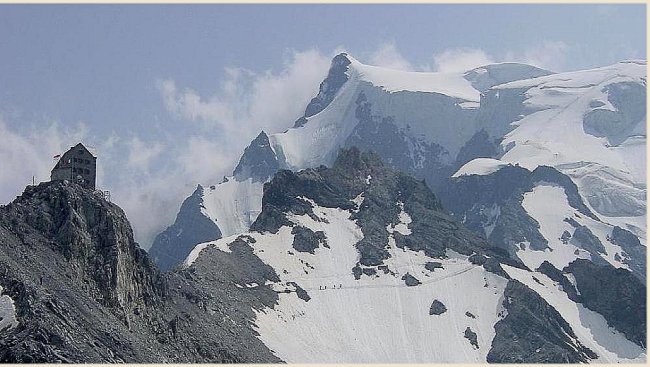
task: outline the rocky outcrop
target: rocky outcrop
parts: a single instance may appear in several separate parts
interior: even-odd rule
[[[510,280],[505,289],[503,305],[508,314],[495,325],[496,334],[492,342],[491,348],[487,356],[487,362],[492,363],[585,363],[597,357],[595,353],[581,344],[571,328],[561,315],[540,296],[525,285],[515,280]]]
[[[347,73],[348,67],[351,63],[350,59],[346,53],[341,53],[333,58],[327,77],[324,80],[320,85],[318,95],[312,99],[306,107],[304,115],[297,120],[294,124],[294,127],[298,127],[302,126],[307,122],[307,118],[312,116],[320,112],[330,104],[340,89],[349,78]]]
[[[242,291],[232,283],[233,274],[226,271],[225,258],[219,271],[211,270],[203,274],[200,269],[162,274],[133,240],[131,228],[122,210],[77,184],[60,181],[27,188],[13,203],[0,208],[0,285],[3,295],[10,297],[15,306],[17,325],[0,333],[0,361],[52,363],[58,362],[83,363],[145,362],[152,363],[175,362],[278,362],[277,358],[256,338],[250,323],[254,316],[253,309],[274,304],[273,291],[256,294]],[[231,265],[232,272],[255,278],[255,274],[266,274],[262,263],[242,261],[246,256],[238,256],[236,263]],[[224,325],[226,314],[230,322]],[[221,286],[226,281],[231,286]]]
[[[578,301],[585,305],[588,309],[600,313],[606,320],[609,325],[622,333],[630,340],[642,347],[646,347],[646,286],[628,270],[614,267],[608,264],[599,265],[584,259],[577,259],[562,270],[574,276],[578,293]]]
[[[322,166],[316,169],[307,169],[299,172],[281,171],[265,186],[261,213],[251,227],[254,231],[275,233],[283,226],[294,226],[287,218],[286,214],[309,215],[316,221],[321,220],[313,214],[311,201],[321,206],[355,211],[351,217],[361,228],[364,237],[355,245],[360,255],[358,266],[378,268],[390,256],[388,251],[389,235],[393,236],[396,247],[425,252],[426,256],[444,258],[448,249],[467,255],[484,254],[514,266],[522,266],[516,261],[512,261],[507,254],[470,232],[444,212],[438,200],[424,182],[385,166],[376,154],[369,152],[362,153],[356,148],[342,149],[332,168]],[[410,234],[406,235],[396,232],[389,234],[387,226],[398,223],[401,209],[413,219],[409,224]],[[364,200],[358,207],[352,200],[363,193]],[[356,272],[359,276],[363,273],[360,267]]]
[[[162,271],[168,271],[184,260],[196,244],[220,238],[222,234],[218,226],[200,211],[203,204],[203,196],[204,188],[199,184],[193,194],[184,201],[176,218],[175,222],[164,231],[157,235],[149,251],[149,255],[159,267]]]
[[[429,315],[440,315],[447,311],[446,307],[443,303],[436,299],[436,300],[433,301],[431,307],[430,305]]]
[[[608,240],[622,248],[622,262],[630,267],[630,269],[645,285],[647,277],[646,270],[647,248],[640,243],[639,238],[629,231],[617,226],[612,229],[612,234],[608,236]]]
[[[542,251],[548,247],[548,242],[539,231],[539,223],[527,213],[522,204],[524,194],[532,191],[537,184],[542,183],[553,184],[562,187],[567,197],[569,205],[584,215],[596,220],[597,218],[584,203],[579,194],[577,187],[570,178],[552,167],[540,166],[531,171],[519,166],[507,165],[488,175],[473,175],[450,178],[447,185],[438,193],[444,207],[451,212],[454,217],[462,219],[465,226],[485,238],[493,245],[508,251],[512,257],[516,257],[517,245],[526,242],[531,249]],[[585,247],[591,247],[596,254],[600,248],[594,240],[585,233],[579,233],[579,237],[576,241],[581,241]]]
[[[292,228],[292,234],[294,234],[294,238],[292,247],[299,252],[303,252],[314,253],[314,250],[322,245],[324,247],[329,247],[323,231],[318,231],[314,232],[308,228],[301,226],[296,226]]]
[[[238,180],[245,180],[250,178],[254,181],[265,182],[273,176],[279,169],[279,165],[278,160],[271,146],[268,136],[263,130],[250,144],[245,150],[238,164],[233,172],[233,176]]]

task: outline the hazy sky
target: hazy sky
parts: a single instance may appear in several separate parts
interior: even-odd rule
[[[98,185],[113,192],[113,199],[125,209],[143,247],[148,247],[153,236],[172,221],[182,200],[199,183],[211,184],[230,173],[243,148],[262,128],[271,133],[286,129],[299,116],[326,73],[331,57],[344,49],[364,63],[414,70],[446,70],[467,69],[490,62],[520,61],[557,71],[581,69],[610,64],[625,59],[646,59],[645,5],[433,5],[102,5],[71,6],[57,5],[0,5],[0,161],[0,203],[10,202],[36,174],[37,180],[48,180],[53,156],[80,140],[98,149],[100,172]]]

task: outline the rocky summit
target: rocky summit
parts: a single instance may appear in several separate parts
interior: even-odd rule
[[[157,235],[148,255],[134,241],[130,225],[122,210],[88,189],[65,180],[28,187],[16,200],[0,209],[0,362],[117,362],[464,363],[645,363],[647,358],[646,307],[646,62],[632,60],[593,69],[556,73],[517,63],[487,65],[463,72],[410,72],[363,64],[345,52],[333,58],[329,71],[299,118],[287,121],[286,130],[260,132],[243,152],[231,175],[197,189],[183,202],[173,224]]]
[[[538,268],[531,268],[529,258],[492,243],[466,227],[446,210],[424,182],[387,166],[377,154],[351,148],[341,150],[333,165],[298,171],[280,170],[264,187],[262,211],[247,233],[202,244],[196,247],[184,262],[182,268],[198,277],[240,265],[231,281],[234,286],[260,296],[266,307],[255,310],[255,324],[259,339],[281,359],[288,362],[390,362],[465,361],[505,363],[585,363],[595,361],[637,360],[645,356],[643,324],[645,286],[630,270],[613,268],[608,262],[597,263],[578,258],[561,271],[548,262]],[[533,175],[544,182],[562,182],[562,175],[541,168]],[[593,215],[576,200],[574,210],[586,217]],[[594,283],[607,284],[611,291],[596,293]],[[571,194],[576,187],[556,184]],[[614,311],[604,306],[620,303],[620,310]],[[603,345],[602,340],[610,337],[618,343]],[[591,324],[585,327],[583,319],[591,319]]]
[[[143,250],[134,242],[131,227],[123,211],[87,189],[73,183],[58,181],[29,187],[14,202],[0,208],[0,284],[3,300],[2,319],[12,316],[16,321],[3,327],[0,337],[0,361],[16,363],[30,362],[45,363],[65,362],[76,363],[99,363],[116,362],[139,363],[192,362],[271,362],[279,360],[255,337],[251,327],[252,307],[261,307],[262,301],[251,295],[241,297],[237,290],[220,287],[218,282],[229,275],[219,272],[212,272],[210,282],[197,281],[190,272],[179,272],[162,275]]]

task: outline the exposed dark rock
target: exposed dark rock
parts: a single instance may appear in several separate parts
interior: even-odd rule
[[[522,267],[520,263],[509,258],[507,253],[495,248],[457,223],[444,212],[438,200],[425,183],[386,167],[377,155],[369,152],[362,153],[356,148],[342,150],[331,169],[323,166],[316,169],[306,169],[299,172],[279,171],[273,179],[265,185],[262,212],[252,226],[255,231],[276,233],[281,226],[294,226],[286,217],[286,213],[314,216],[311,204],[303,198],[308,198],[320,206],[348,210],[357,210],[350,216],[361,228],[364,237],[355,245],[360,254],[359,264],[366,267],[377,267],[390,257],[387,249],[389,234],[386,227],[399,222],[400,207],[396,203],[403,202],[403,210],[413,219],[409,226],[411,233],[408,237],[394,231],[396,247],[423,252],[429,257],[445,258],[447,248],[468,256],[474,253],[487,254],[510,265]],[[363,192],[365,198],[359,208],[351,201]],[[365,184],[368,176],[372,176],[371,185]],[[352,270],[360,276],[362,270]]]
[[[477,265],[481,265],[481,266],[486,263],[487,259],[485,256],[477,254],[474,254],[468,258],[468,261],[473,264]]]
[[[420,285],[421,283],[419,280],[409,273],[407,273],[400,279],[404,280],[406,285],[410,287]]]
[[[443,206],[457,218],[462,218],[464,225],[476,233],[487,238],[490,243],[507,251],[511,257],[516,258],[517,246],[527,241],[531,250],[545,250],[548,246],[548,242],[539,231],[539,223],[528,214],[521,204],[525,193],[530,192],[537,184],[553,184],[563,188],[570,205],[584,215],[597,219],[584,203],[577,191],[577,187],[570,178],[551,167],[539,166],[532,172],[518,166],[505,166],[488,175],[472,175],[453,178],[438,193]]]
[[[425,265],[425,269],[431,271],[435,271],[435,269],[444,269],[442,263],[438,262],[427,262]]]
[[[351,62],[346,53],[341,53],[333,58],[328,74],[324,81],[320,85],[319,92],[317,96],[312,99],[306,108],[304,115],[295,122],[294,127],[298,127],[302,126],[307,122],[307,118],[312,116],[320,112],[329,105],[341,88],[349,78],[346,73]]]
[[[306,291],[302,288],[296,283],[294,282],[290,282],[287,284],[294,286],[296,289],[296,293],[298,297],[306,302],[308,302],[311,298]]]
[[[237,166],[233,172],[233,176],[238,180],[242,181],[251,178],[255,181],[264,182],[271,178],[279,169],[279,165],[278,160],[272,148],[268,136],[263,130],[250,144],[245,150]]]
[[[603,315],[609,325],[622,333],[630,340],[642,347],[646,347],[646,286],[628,270],[614,267],[608,264],[598,265],[584,259],[576,259],[562,271],[573,274],[576,281],[577,290],[580,294],[578,298],[587,308]]]
[[[567,244],[571,238],[571,234],[569,232],[565,230],[562,234],[560,238],[563,244]]]
[[[468,162],[476,158],[490,158],[497,157],[499,153],[499,140],[491,139],[485,129],[481,129],[471,137],[460,150],[456,158],[456,161],[454,167],[458,169]]]
[[[359,265],[358,262],[352,269],[353,277],[354,275],[355,280],[359,280],[362,274],[362,269]]]
[[[576,289],[566,276],[562,272],[562,271],[556,268],[550,263],[548,261],[544,261],[536,270],[544,274],[554,281],[558,283],[562,287],[563,291],[567,294],[568,298],[575,302],[580,302],[577,293]]]
[[[315,249],[321,244],[325,245],[328,242],[323,231],[317,231],[315,232],[308,228],[301,226],[294,226],[291,233],[294,234],[293,247],[296,251],[303,252],[307,252],[313,254]]]
[[[510,277],[501,266],[501,262],[495,258],[488,258],[483,265],[483,268],[487,271],[500,276],[506,279],[510,279]]]
[[[477,338],[477,334],[475,332],[474,333],[470,327],[467,327],[464,332],[464,337],[469,340],[470,344],[476,349],[480,348],[479,347]]]
[[[162,271],[168,271],[184,260],[191,251],[197,244],[221,238],[221,232],[217,225],[203,214],[200,209],[203,205],[203,196],[204,188],[199,184],[193,194],[184,201],[173,225],[169,226],[166,230],[157,235],[149,251],[149,255]]]
[[[466,311],[465,314],[466,316],[471,318],[474,319],[476,318],[476,316],[468,311]]]
[[[438,300],[434,300],[431,306],[429,311],[429,315],[440,315],[448,310],[446,307],[443,303]]]
[[[597,357],[595,353],[578,342],[573,330],[557,311],[535,292],[516,280],[510,280],[505,288],[503,305],[507,311],[507,315],[495,324],[496,334],[492,342],[491,348],[487,356],[487,363],[575,363],[586,362]]]
[[[606,254],[605,248],[598,238],[590,231],[588,227],[584,226],[578,226],[573,235],[571,242],[577,246],[577,247],[582,248],[588,251],[596,256],[599,254]]]
[[[615,226],[612,231],[611,235],[607,237],[609,241],[621,247],[623,251],[623,257],[621,260],[624,264],[628,265],[635,276],[641,280],[645,284],[647,279],[646,268],[646,255],[647,251],[646,247],[641,244],[638,238],[631,232],[622,228]]]
[[[202,257],[189,269],[161,274],[145,252],[134,242],[130,225],[121,209],[76,184],[60,181],[29,187],[13,203],[0,208],[0,286],[15,302],[19,326],[0,334],[0,362],[133,363],[200,362],[278,362],[277,358],[256,337],[251,323],[255,316],[253,308],[273,307],[278,295],[268,287],[259,287],[253,290],[237,288],[232,280],[253,279],[264,285],[263,278],[277,279],[258,258],[235,245],[232,254]],[[208,270],[202,266],[211,261],[220,262]],[[224,324],[226,314],[231,322]]]

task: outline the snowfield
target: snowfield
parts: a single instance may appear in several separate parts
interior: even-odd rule
[[[472,160],[461,167],[457,172],[452,175],[452,177],[458,177],[466,175],[487,175],[493,173],[497,171],[501,168],[509,164],[496,159],[490,158],[477,158]]]
[[[599,256],[615,267],[629,269],[629,266],[616,259],[617,256],[624,257],[621,247],[610,242],[609,237],[613,230],[613,226],[593,219],[583,215],[569,205],[564,189],[558,186],[538,185],[531,192],[524,194],[523,206],[529,215],[540,224],[540,232],[548,241],[548,249],[541,251],[532,250],[527,246],[517,251],[517,255],[530,269],[536,269],[543,261],[548,261],[560,270],[577,258],[583,258],[595,261],[589,252],[570,243],[563,243],[561,238],[565,230],[573,236],[576,229],[563,219],[571,218],[578,223],[587,227],[598,239],[605,248],[606,253]]]
[[[646,246],[646,148],[645,115],[636,122],[635,106],[621,105],[621,96],[630,85],[646,88],[646,62],[625,62],[590,70],[562,73],[500,84],[480,92],[461,74],[424,73],[399,71],[361,64],[351,57],[346,80],[330,103],[299,126],[268,137],[281,169],[301,170],[330,164],[358,126],[376,128],[382,123],[392,124],[391,133],[408,135],[411,146],[398,154],[414,156],[416,144],[440,147],[440,164],[456,169],[456,159],[478,131],[489,131],[486,144],[500,145],[497,158],[474,158],[463,165],[451,176],[490,175],[511,164],[533,170],[540,165],[552,166],[572,179],[585,205],[598,219],[591,218],[571,206],[563,187],[538,181],[532,191],[524,193],[521,204],[526,213],[539,224],[539,232],[548,242],[546,250],[532,250],[527,242],[519,243],[515,254],[532,272],[504,265],[507,274],[535,291],[560,313],[570,325],[580,342],[598,354],[598,363],[645,363],[647,352],[607,325],[604,317],[570,300],[558,284],[535,270],[546,260],[560,270],[579,258],[634,271],[637,265],[611,237],[615,226],[630,230]],[[502,305],[507,280],[471,263],[467,257],[448,250],[446,259],[432,259],[422,253],[396,247],[395,233],[410,236],[413,218],[404,211],[404,203],[395,203],[400,209],[397,223],[387,224],[389,258],[384,261],[388,270],[356,279],[352,271],[361,258],[355,244],[364,237],[358,224],[349,218],[354,211],[321,207],[309,200],[319,221],[307,215],[286,215],[290,222],[325,234],[327,246],[321,243],[311,254],[294,249],[292,227],[281,227],[277,233],[246,232],[261,211],[263,182],[230,180],[205,190],[203,213],[218,225],[225,238],[197,245],[182,264],[189,268],[208,246],[231,252],[229,245],[242,233],[255,239],[248,244],[256,256],[274,269],[281,281],[267,284],[279,293],[277,306],[255,311],[255,328],[261,341],[281,359],[290,363],[484,363],[495,335],[494,325],[506,315]],[[503,107],[517,116],[504,122],[491,114],[478,118],[487,96],[516,104]],[[485,207],[484,233],[489,238],[503,210],[496,204]],[[600,242],[602,248],[574,240],[577,226],[592,243]],[[447,309],[438,316],[429,312],[435,299]],[[468,326],[477,335],[478,349],[463,334]],[[599,126],[605,115],[621,123],[612,128]],[[409,273],[421,284],[409,287],[402,277]],[[425,269],[426,262],[439,261],[443,268]],[[382,179],[368,175],[364,180],[369,186]],[[240,289],[257,288],[263,284],[236,284]],[[365,200],[363,192],[352,200],[358,207]],[[309,301],[298,296],[298,287],[308,293]],[[474,70],[479,77],[489,71]]]
[[[262,341],[282,359],[290,363],[373,363],[484,362],[494,336],[494,324],[498,321],[506,280],[470,263],[465,256],[449,252],[449,259],[439,260],[445,269],[425,270],[425,262],[433,260],[422,253],[390,247],[391,258],[385,262],[396,275],[382,273],[373,278],[365,276],[356,281],[351,271],[360,256],[353,245],[363,237],[359,228],[349,217],[351,212],[315,206],[314,213],[330,223],[317,222],[308,216],[294,216],[289,219],[314,231],[324,231],[330,248],[318,247],[313,254],[297,252],[292,246],[293,236],[289,227],[282,227],[277,234],[248,233],[257,241],[250,245],[258,257],[274,268],[282,281],[274,286],[277,290],[292,288],[286,282],[295,282],[311,296],[309,303],[297,297],[295,293],[280,293],[279,306],[257,312],[256,328]],[[229,238],[197,247],[186,263],[188,267],[204,247],[211,245],[228,252]],[[402,212],[400,221],[392,228],[408,235],[409,215]],[[477,333],[479,348],[474,348],[462,334],[468,326]],[[440,315],[429,315],[429,309],[436,298],[446,306],[447,311]],[[423,283],[414,287],[407,287],[401,277],[408,272]],[[476,318],[467,317],[466,312],[471,313]]]
[[[370,83],[388,92],[408,91],[417,92],[437,93],[461,99],[470,102],[479,102],[480,98],[480,92],[472,87],[471,83],[464,77],[464,72],[453,73],[431,72],[417,72],[397,70],[363,64],[349,56],[348,57],[352,62],[352,67],[358,74],[359,79]]]
[[[231,176],[228,181],[204,190],[202,213],[216,223],[224,237],[247,231],[250,226],[261,212],[262,202],[262,191],[263,183],[259,182],[255,182],[250,178],[244,181],[237,181]]]

